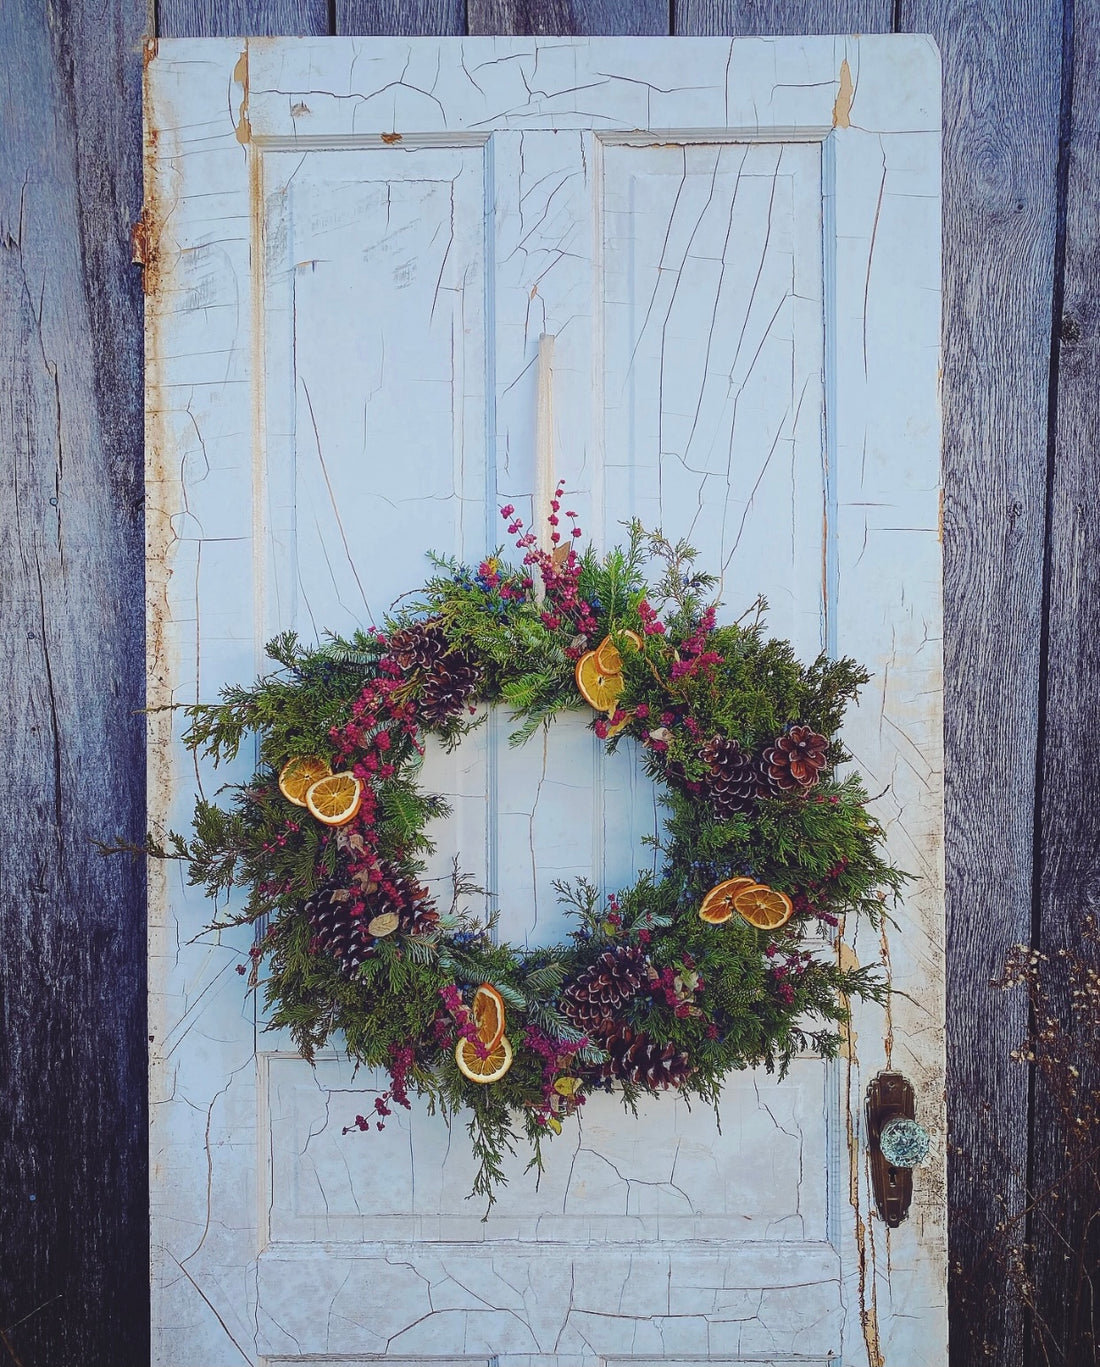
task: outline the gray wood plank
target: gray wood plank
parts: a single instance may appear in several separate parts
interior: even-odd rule
[[[1055,239],[1062,15],[1061,0],[1041,0],[1023,14],[1007,0],[965,8],[949,0],[902,0],[898,17],[904,30],[932,33],[940,43],[944,65],[944,416],[947,798],[949,1195],[951,1267],[951,1362],[961,1367],[988,1361],[1011,1367],[1022,1360],[1022,1312],[1006,1281],[1003,1262],[1018,1226],[1000,1229],[1006,1213],[1022,1212],[1027,1165],[1028,1072],[1009,1056],[1026,1032],[1026,1009],[1019,996],[989,989],[1010,946],[1031,936],[1037,710],[1045,506],[1050,323]],[[977,737],[1003,736],[1006,743],[986,748]]]
[[[140,97],[144,0],[105,0],[93,7],[72,6],[61,24],[32,0],[0,6],[0,65],[4,90],[4,136],[0,141],[0,361],[4,397],[0,414],[0,728],[5,756],[0,802],[0,1158],[3,1221],[0,1243],[0,1359],[28,1367],[137,1367],[149,1360],[143,863],[100,858],[91,841],[120,834],[140,842],[144,829],[143,498],[140,275],[131,261],[130,230],[141,205]]]
[[[728,35],[732,36],[890,32],[892,24],[893,0],[672,0],[673,16],[672,32],[678,36]]]
[[[459,36],[466,34],[465,0],[336,0],[336,33],[343,35],[380,36],[385,35],[415,36],[420,35]]]
[[[666,35],[669,31],[669,8],[667,0],[467,0],[468,33],[473,34],[572,35],[583,36],[608,35]]]
[[[315,36],[330,34],[329,0],[156,0],[157,32],[159,37],[246,36]]]
[[[1069,153],[1065,156],[1063,290],[1055,299],[1053,460],[1050,468],[1048,627],[1040,782],[1040,949],[1048,958],[1040,970],[1051,989],[1038,1021],[1055,1021],[1053,1041],[1040,1037],[1035,1092],[1031,1175],[1034,1212],[1030,1223],[1036,1308],[1029,1320],[1031,1361],[1061,1367],[1087,1367],[1100,1361],[1096,1278],[1100,1265],[1100,987],[1084,975],[1100,973],[1100,824],[1088,759],[1088,739],[1100,713],[1100,468],[1097,458],[1100,417],[1100,232],[1095,209],[1100,200],[1100,5],[1089,0],[1075,5],[1072,17],[1072,100],[1063,105]],[[1070,995],[1075,986],[1084,992],[1075,1002]]]

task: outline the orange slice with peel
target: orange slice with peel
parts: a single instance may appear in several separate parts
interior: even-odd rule
[[[321,757],[311,755],[294,757],[285,764],[279,773],[278,784],[283,796],[295,805],[306,807],[306,792],[317,781],[332,774],[331,765]]]
[[[774,930],[785,924],[793,915],[793,903],[787,895],[763,884],[754,883],[733,895],[734,908],[748,923],[761,930]]]
[[[597,651],[591,650],[582,655],[575,665],[575,678],[578,689],[586,702],[597,711],[613,714],[624,687],[624,682],[620,673],[604,674],[596,663]]]
[[[306,792],[306,807],[316,819],[329,826],[342,826],[351,821],[359,810],[362,800],[363,784],[349,771],[342,771],[322,778],[312,784]]]
[[[622,673],[622,656],[613,636],[608,634],[596,649],[596,665],[599,671],[606,676]],[[628,640],[637,651],[643,648],[643,638],[631,629],[620,629],[613,634],[621,640]]]
[[[734,898],[736,894],[750,887],[757,886],[754,879],[746,876],[739,876],[724,881],[712,888],[705,896],[699,910],[699,916],[703,921],[713,925],[723,924],[731,918],[734,912]]]
[[[477,989],[473,998],[472,1011],[477,1032],[482,1044],[491,1050],[495,1049],[503,1036],[505,1028],[505,1005],[500,993],[490,983],[483,983]]]
[[[486,1057],[480,1057],[477,1044],[464,1037],[459,1040],[455,1052],[456,1064],[467,1079],[480,1084],[496,1082],[506,1074],[512,1065],[513,1052],[507,1037],[502,1035],[495,1048],[491,1049]]]

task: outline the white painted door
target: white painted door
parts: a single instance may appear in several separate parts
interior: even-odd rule
[[[629,515],[695,541],[707,566],[720,565],[731,616],[765,592],[775,634],[864,659],[876,676],[845,734],[879,800],[894,860],[919,876],[888,938],[859,933],[841,951],[866,962],[885,956],[899,994],[890,1012],[862,1010],[845,1060],[798,1059],[785,1082],[751,1072],[731,1079],[716,1119],[670,1098],[645,1103],[636,1121],[603,1096],[552,1147],[540,1187],[518,1162],[489,1222],[466,1199],[473,1167],[462,1135],[416,1109],[370,1137],[343,1134],[371,1085],[333,1054],[310,1069],[280,1036],[262,1033],[240,975],[249,935],[200,936],[211,911],[172,864],[151,866],[151,1058],[154,1361],[164,1367],[385,1362],[561,1367],[614,1363],[830,1363],[941,1367],[946,1360],[943,1153],[939,516],[939,74],[934,46],[922,39],[346,41],[163,42],[149,69],[147,198],[150,703],[202,701],[263,669],[262,642],[290,625],[306,636],[368,624],[425,575],[427,547],[474,560],[503,539],[497,506],[511,501],[531,519],[538,335],[554,335],[554,461],[589,535],[606,547]],[[428,783],[453,795],[455,814],[438,847],[494,892],[505,937],[553,943],[564,932],[550,880],[588,873],[614,891],[650,856],[639,840],[661,817],[631,755],[602,760],[580,717],[510,752],[500,722],[429,765]],[[917,1173],[912,1218],[889,1232],[872,1208],[861,1110],[866,1081],[887,1064],[910,1077],[939,1158]],[[150,715],[152,819],[185,830],[195,791],[248,776],[249,756],[217,776],[185,754],[170,712]]]

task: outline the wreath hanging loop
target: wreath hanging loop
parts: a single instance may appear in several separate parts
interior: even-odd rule
[[[245,889],[244,906],[215,919],[215,927],[265,920],[252,952],[252,984],[262,984],[270,1028],[288,1028],[306,1059],[338,1034],[352,1060],[390,1075],[358,1129],[376,1127],[413,1092],[428,1096],[448,1117],[466,1108],[479,1168],[474,1190],[492,1199],[518,1128],[531,1140],[537,1165],[545,1136],[558,1132],[594,1089],[618,1089],[629,1106],[642,1094],[676,1090],[717,1104],[725,1074],[755,1064],[782,1071],[802,1049],[835,1054],[851,997],[882,999],[887,987],[874,968],[842,968],[819,930],[858,915],[877,923],[906,878],[884,858],[882,830],[867,810],[867,793],[839,738],[843,712],[870,675],[850,658],[799,663],[789,643],[764,637],[761,603],[738,623],[718,625],[713,576],[696,570],[694,549],[630,522],[626,543],[605,554],[578,550],[581,531],[559,485],[550,506],[550,548],[543,550],[510,505],[501,510],[523,559],[518,568],[491,554],[475,568],[432,555],[434,574],[383,626],[308,647],[288,631],[267,646],[278,670],[248,687],[229,686],[218,704],[189,707],[188,747],[220,761],[234,756],[247,732],[259,736],[260,767],[224,808],[199,799],[190,837],[172,836],[176,852],[212,898]],[[532,950],[496,941],[493,925],[467,910],[477,890],[456,869],[451,904],[442,906],[423,879],[431,823],[448,812],[444,799],[419,786],[419,767],[428,737],[453,748],[498,704],[511,710],[518,745],[565,710],[582,709],[607,750],[630,743],[659,787],[668,811],[660,871],[607,894],[586,879],[554,885],[577,924],[566,943]]]

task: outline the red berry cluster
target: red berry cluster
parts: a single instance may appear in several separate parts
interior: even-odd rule
[[[377,1132],[385,1129],[384,1120],[393,1114],[391,1102],[407,1110],[412,1109],[408,1096],[408,1078],[415,1056],[412,1047],[400,1047],[392,1050],[388,1068],[391,1078],[391,1086],[375,1098],[372,1107],[373,1116],[356,1115],[352,1126],[344,1126],[341,1131],[346,1136],[353,1128],[367,1133],[373,1120]]]
[[[575,633],[587,638],[597,633],[598,627],[591,606],[579,595],[579,582],[582,565],[572,543],[583,535],[575,511],[567,510],[564,515],[571,522],[569,543],[561,546],[562,534],[558,529],[565,482],[560,480],[552,500],[548,522],[552,529],[550,539],[555,549],[549,552],[537,547],[537,535],[533,532],[524,530],[524,521],[515,514],[515,506],[508,504],[501,508],[501,515],[508,521],[508,532],[516,537],[516,547],[524,552],[523,563],[540,574],[545,591],[545,604],[541,619],[548,630],[555,631],[567,626]],[[572,658],[578,658],[584,647],[576,644],[565,651]]]
[[[542,1127],[547,1127],[552,1117],[556,1119],[562,1115],[571,1113],[584,1104],[585,1098],[582,1091],[566,1097],[555,1088],[556,1081],[573,1066],[576,1053],[590,1042],[585,1038],[571,1043],[551,1038],[535,1027],[527,1027],[524,1036],[524,1045],[543,1059],[542,1082],[543,1104],[535,1110],[535,1121]]]

